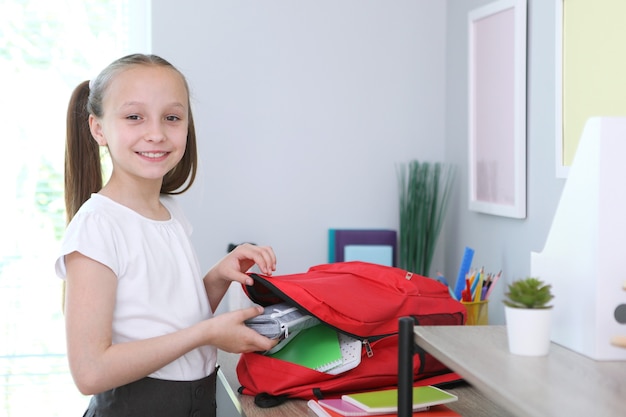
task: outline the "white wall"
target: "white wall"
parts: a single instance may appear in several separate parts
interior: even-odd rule
[[[447,28],[446,160],[458,166],[461,176],[457,184],[458,188],[451,205],[444,236],[446,273],[456,279],[465,245],[475,249],[474,266],[496,272],[503,269],[503,281],[495,288],[490,303],[489,314],[491,324],[504,324],[502,296],[508,282],[530,275],[530,251],[542,251],[562,191],[564,180],[555,178],[555,64],[557,58],[555,54],[555,10],[556,0],[528,0],[527,71],[527,218],[522,220],[476,213],[468,210],[468,166],[467,143],[468,98],[467,69],[468,46],[467,37],[467,15],[470,10],[491,2],[491,0],[447,0]],[[550,277],[540,277],[548,281]]]
[[[301,272],[327,260],[327,228],[398,228],[396,164],[411,160],[442,161],[444,148],[445,42],[446,2],[427,0],[314,0],[302,1],[280,0],[248,1],[244,0],[178,1],[153,0],[152,10],[153,52],[171,61],[186,74],[192,88],[201,159],[200,175],[192,190],[182,198],[185,208],[195,226],[195,242],[204,269],[224,255],[228,242],[250,241],[273,246],[279,258],[279,273]]]
[[[457,166],[458,177],[434,269],[441,269],[450,280],[455,279],[465,245],[475,248],[475,264],[494,271],[502,269],[505,274],[490,303],[490,322],[503,323],[502,295],[507,283],[530,273],[530,252],[542,250],[565,181],[554,176],[555,104],[555,0],[528,0],[527,129],[527,219],[518,220],[468,211],[467,194],[467,12],[491,0],[349,0],[179,1],[174,8],[169,1],[153,0],[153,51],[171,60],[187,74],[193,89],[201,150],[201,174],[193,190],[184,197],[185,207],[196,227],[195,242],[205,269],[223,255],[229,242],[251,241],[274,246],[279,256],[279,273],[300,272],[315,264],[326,262],[328,227],[398,228],[396,163],[411,160],[445,160]]]

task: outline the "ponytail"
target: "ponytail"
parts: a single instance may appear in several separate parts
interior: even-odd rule
[[[183,74],[167,61],[156,55],[133,54],[120,58],[109,65],[92,81],[85,81],[78,85],[71,96],[67,116],[67,134],[65,160],[65,202],[68,222],[72,219],[82,204],[90,198],[91,194],[100,191],[103,185],[102,171],[99,146],[91,134],[89,126],[89,115],[92,114],[96,117],[103,117],[103,100],[106,90],[116,75],[132,66],[142,65],[167,67],[177,72],[181,77],[189,94],[189,87]],[[188,102],[189,114],[189,121],[186,150],[179,164],[164,176],[161,190],[161,194],[180,194],[188,190],[194,182],[197,170],[197,143],[194,123],[190,102]]]
[[[65,199],[67,222],[71,220],[83,203],[89,198],[91,194],[99,191],[103,185],[99,146],[92,136],[89,127],[89,113],[87,106],[89,95],[89,81],[84,81],[76,87],[70,99],[67,115],[67,131],[65,155]]]

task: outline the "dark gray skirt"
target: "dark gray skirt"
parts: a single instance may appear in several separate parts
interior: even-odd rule
[[[170,381],[151,378],[144,378],[140,380],[93,396],[84,417],[210,417],[216,417],[216,370],[209,376],[197,381]]]

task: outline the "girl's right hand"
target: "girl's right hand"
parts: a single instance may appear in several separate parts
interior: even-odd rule
[[[263,312],[263,308],[254,306],[249,308],[223,313],[215,316],[207,321],[211,323],[210,339],[208,343],[224,351],[232,353],[239,353],[261,351],[265,351],[269,350],[277,344],[279,340],[272,340],[262,335],[245,325],[244,321],[257,316]]]

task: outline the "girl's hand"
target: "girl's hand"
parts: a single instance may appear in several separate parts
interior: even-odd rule
[[[276,269],[276,257],[272,248],[268,246],[258,246],[246,243],[238,246],[221,260],[208,272],[204,278],[204,283],[211,308],[215,311],[227,290],[232,282],[236,282],[247,285],[253,285],[253,279],[245,273],[256,264],[264,275],[271,275]]]
[[[233,353],[256,352],[265,351],[269,350],[277,344],[279,340],[273,340],[266,337],[251,329],[245,325],[244,321],[253,318],[263,312],[263,308],[259,307],[252,307],[244,309],[220,314],[208,320],[211,324],[210,340],[210,344],[224,351]]]
[[[207,275],[211,275],[215,279],[219,279],[227,281],[234,281],[248,285],[253,285],[253,280],[245,273],[256,264],[264,275],[271,275],[276,269],[276,257],[272,248],[268,246],[258,246],[247,243],[238,246],[212,268]]]

